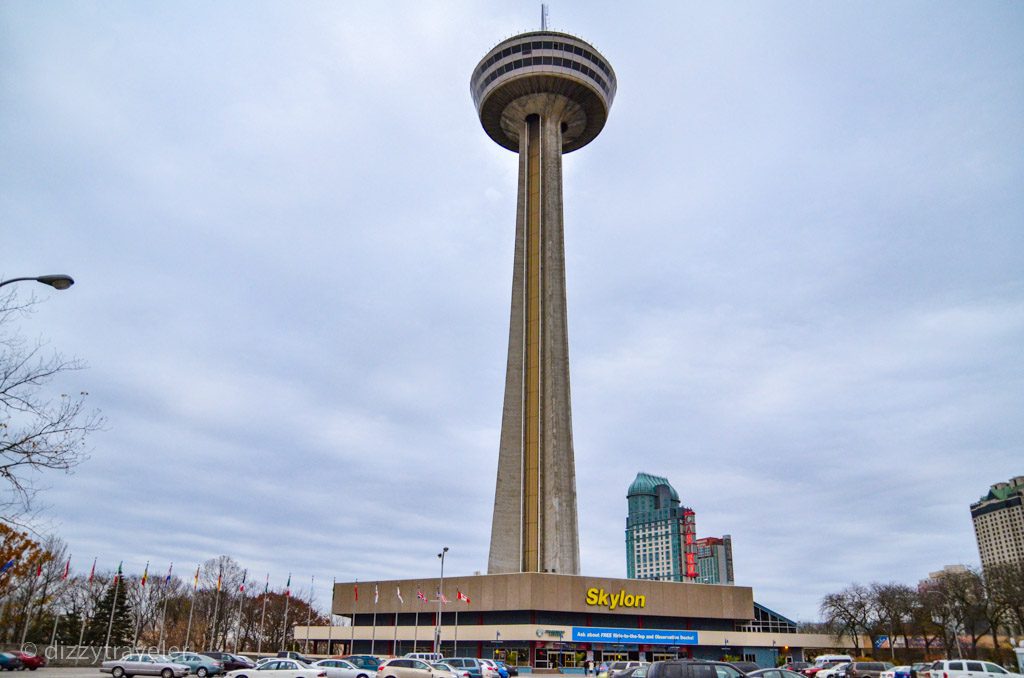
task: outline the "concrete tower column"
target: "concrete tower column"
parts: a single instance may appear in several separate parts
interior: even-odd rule
[[[496,46],[474,71],[471,87],[486,131],[495,141],[519,153],[518,198],[507,370],[488,573],[531,572],[579,573],[579,551],[570,399],[562,192],[562,153],[581,147],[594,138],[603,126],[615,90],[614,74],[603,59],[589,44],[566,34],[543,32],[519,35]]]

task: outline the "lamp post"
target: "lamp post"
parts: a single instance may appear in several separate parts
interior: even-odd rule
[[[53,274],[34,277],[24,277],[14,278],[0,282],[0,287],[16,282],[23,281],[34,281],[48,285],[58,290],[63,290],[67,289],[74,284],[74,280],[70,276],[63,274]]]
[[[440,653],[441,618],[442,610],[443,592],[444,562],[445,556],[449,549],[446,545],[441,552],[437,554],[441,564],[440,569],[440,581],[438,589],[438,604],[437,623],[435,627],[435,632],[434,653]]]

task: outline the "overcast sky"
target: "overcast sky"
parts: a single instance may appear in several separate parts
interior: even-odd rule
[[[289,573],[326,605],[330,580],[435,577],[439,547],[449,545],[446,574],[486,571],[504,380],[515,216],[517,158],[488,139],[476,116],[467,85],[474,65],[502,38],[540,26],[537,2],[7,2],[0,7],[0,277],[69,272],[78,283],[66,293],[22,283],[43,302],[20,330],[90,364],[51,388],[87,392],[109,423],[91,439],[91,458],[68,477],[48,475],[44,520],[67,541],[79,571],[90,565],[186,569],[222,553],[281,587]],[[697,516],[698,536],[733,535],[737,584],[752,586],[756,600],[794,619],[816,619],[820,597],[857,580],[914,582],[947,564],[979,562],[968,507],[994,483],[1024,473],[1024,8],[1021,2],[586,2],[552,2],[549,26],[590,40],[615,67],[620,86],[601,137],[564,159],[567,287],[582,574],[625,577],[625,492],[638,471],[667,476]]]

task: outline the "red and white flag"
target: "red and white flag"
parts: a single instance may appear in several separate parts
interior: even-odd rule
[[[396,595],[398,598],[401,604],[404,604],[404,600],[402,596],[400,591],[400,587],[396,587]]]
[[[379,596],[378,585],[376,584],[375,583],[374,590],[374,605],[378,604]]]
[[[37,570],[35,576],[38,577],[42,575],[42,562],[40,562],[37,567]]]
[[[463,601],[467,604],[470,604],[470,598],[461,592],[461,590],[457,590],[457,600]]]
[[[444,604],[448,604],[450,601],[445,597],[443,593],[441,593],[440,596],[441,602]]]
[[[68,578],[70,569],[70,557],[69,557],[66,563],[62,576],[62,580],[66,580]]]
[[[358,601],[358,582],[354,583],[354,601]]]
[[[421,590],[417,590],[417,598],[424,602],[429,602],[425,595],[423,594]]]
[[[91,569],[88,581],[91,585],[95,577],[95,571],[98,558],[93,560],[95,561],[94,562]]]

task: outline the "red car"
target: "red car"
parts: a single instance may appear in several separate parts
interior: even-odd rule
[[[21,660],[24,667],[33,671],[38,668],[46,666],[46,660],[45,656],[32,654],[19,651],[14,651],[10,653],[16,656]]]

